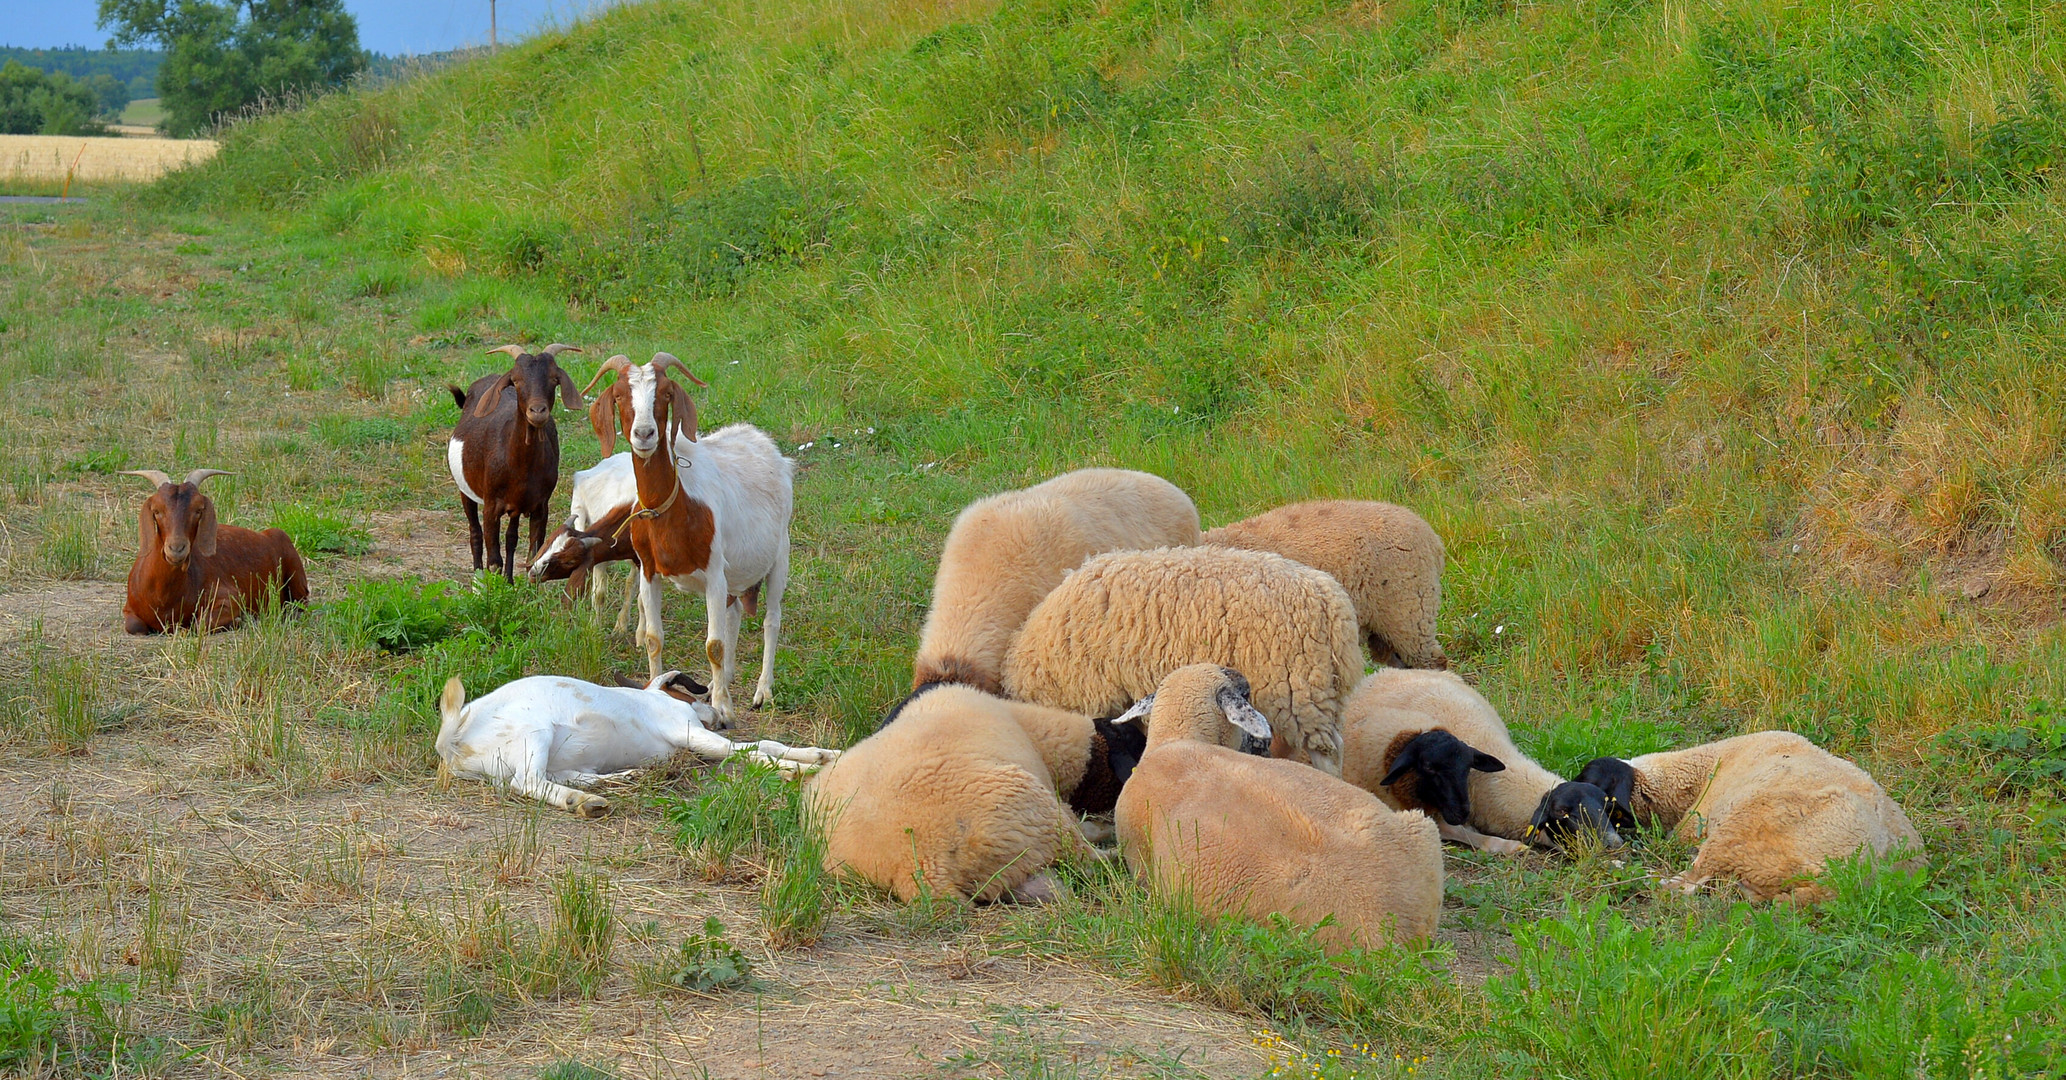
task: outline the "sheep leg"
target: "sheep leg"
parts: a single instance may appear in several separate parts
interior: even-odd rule
[[[469,526],[469,541],[474,570],[478,571],[483,568],[483,532],[479,504],[463,496],[460,500]]]
[[[785,541],[778,550],[774,567],[764,582],[765,607],[763,613],[763,663],[751,703],[755,708],[772,703],[772,684],[782,613],[782,599],[788,571],[788,546]]]
[[[1468,826],[1453,826],[1438,820],[1438,830],[1442,838],[1477,849],[1505,855],[1517,854],[1528,850],[1527,845],[1507,839],[1486,835]]]
[[[639,606],[637,640],[646,652],[649,668],[648,680],[658,678],[663,672],[661,665],[661,654],[664,641],[664,632],[661,622],[662,591],[659,579],[642,570],[636,574]]]

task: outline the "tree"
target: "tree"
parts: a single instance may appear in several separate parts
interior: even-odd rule
[[[342,85],[366,66],[366,54],[359,48],[355,19],[344,10],[342,0],[99,0],[99,24],[113,32],[112,46],[155,41],[167,51],[156,81],[168,131],[177,137],[204,131],[223,117],[267,97]]]
[[[47,73],[11,60],[0,68],[0,133],[62,135],[97,134],[105,130],[95,117],[100,110],[100,99],[87,85],[62,73]]]

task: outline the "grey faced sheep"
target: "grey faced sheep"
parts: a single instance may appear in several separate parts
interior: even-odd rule
[[[1187,894],[1204,912],[1261,918],[1280,913],[1299,925],[1320,927],[1315,937],[1330,951],[1431,936],[1436,927],[1443,891],[1441,844],[1434,822],[1419,811],[1394,811],[1357,787],[1293,762],[1240,754],[1225,748],[1217,729],[1242,723],[1252,711],[1239,676],[1213,665],[1193,665],[1172,672],[1157,690],[1149,717],[1147,751],[1120,796],[1115,815],[1121,849],[1131,867],[1159,893]]]
[[[937,682],[957,682],[1002,694],[1002,668],[1011,641],[1033,607],[1085,558],[1106,551],[1193,545],[1199,540],[1199,517],[1191,499],[1167,480],[1137,471],[1099,468],[1069,472],[1029,488],[990,496],[970,504],[957,518],[946,540],[914,665],[913,688]]]
[[[1444,552],[1441,537],[1419,516],[1405,507],[1380,502],[1331,500],[1294,503],[1203,533],[1204,544],[1270,551],[1333,575],[1349,593],[1373,660],[1382,665],[1443,669],[1448,664],[1436,636]]]
[[[1343,779],[1398,809],[1423,809],[1438,820],[1442,837],[1477,848],[1507,854],[1521,852],[1540,835],[1544,844],[1589,830],[1604,847],[1620,847],[1621,840],[1607,813],[1605,793],[1588,784],[1568,783],[1529,759],[1513,744],[1504,722],[1486,699],[1454,673],[1386,668],[1366,677],[1352,694],[1342,716]]]
[[[158,470],[130,470],[122,474],[143,477],[155,487],[139,514],[139,549],[129,573],[123,611],[125,631],[131,634],[157,633],[187,625],[210,631],[226,628],[247,613],[278,602],[298,605],[309,598],[309,585],[302,560],[289,535],[277,528],[258,531],[218,523],[215,505],[199,488],[208,477],[229,474],[217,469],[195,469],[177,483]]]
[[[1921,839],[1901,808],[1857,765],[1828,753],[1794,732],[1769,731],[1740,736],[1688,749],[1649,754],[1628,761],[1603,757],[1587,764],[1579,779],[1598,785],[1626,811],[1628,823],[1671,829],[1699,846],[1690,869],[1665,883],[1689,892],[1716,878],[1733,879],[1751,899],[1815,903],[1829,898],[1833,892],[1816,881],[1830,860],[1868,851],[1877,857],[1900,848],[1911,853],[1904,866],[1921,860]]]
[[[879,731],[847,750],[837,764],[815,776],[806,787],[806,799],[827,832],[826,868],[849,870],[909,901],[925,889],[980,901],[1048,899],[1055,889],[1046,869],[1059,857],[1082,849],[1076,820],[1064,803],[1082,792],[1093,803],[1111,798],[1084,789],[1118,789],[1144,741],[1132,724],[1108,741],[1096,720],[1044,706],[1008,701],[964,685],[932,684],[907,698]]]
[[[1213,547],[1179,547],[1102,554],[1087,561],[1036,606],[1007,656],[1003,677],[1007,696],[1093,715],[1111,715],[1152,691],[1166,673],[1192,663],[1215,663],[1242,671],[1253,684],[1254,703],[1283,737],[1286,755],[1340,775],[1340,709],[1364,670],[1353,606],[1340,585],[1329,575],[1270,553]]]
[[[458,677],[448,680],[440,700],[441,727],[434,746],[451,775],[506,785],[517,793],[584,816],[596,816],[608,811],[608,800],[569,785],[590,785],[609,775],[661,763],[683,748],[713,763],[740,754],[794,773],[838,760],[839,751],[791,747],[775,741],[733,742],[706,729],[713,716],[704,688],[676,672],[667,672],[642,688],[603,686],[565,677],[535,676],[509,682],[470,704]]]
[[[484,529],[487,569],[500,571],[513,581],[519,517],[530,519],[530,556],[535,556],[543,541],[550,499],[558,482],[559,444],[552,409],[555,386],[568,410],[581,409],[581,396],[570,375],[558,366],[557,355],[581,350],[556,342],[537,354],[526,353],[519,345],[507,345],[491,351],[510,354],[514,362],[509,371],[476,380],[468,390],[449,388],[462,413],[448,444],[448,463],[468,521],[470,549],[476,571],[484,567]],[[504,515],[508,520],[506,544],[499,536]]]

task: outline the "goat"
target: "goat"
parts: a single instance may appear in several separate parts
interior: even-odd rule
[[[567,522],[551,535],[528,569],[534,584],[567,579],[567,599],[571,603],[585,584],[589,586],[592,606],[600,614],[607,585],[601,567],[614,561],[635,560],[636,554],[624,525],[635,508],[637,495],[629,453],[611,455],[591,468],[575,472]],[[614,629],[623,631],[636,599],[638,578],[634,562]]]
[[[698,386],[705,386],[678,358],[661,351],[646,365],[634,365],[623,355],[612,356],[589,383],[591,388],[608,372],[618,376],[590,405],[590,418],[606,456],[613,453],[620,427],[630,444],[637,503],[627,526],[640,566],[638,638],[647,653],[650,676],[660,674],[663,639],[661,579],[684,591],[702,591],[707,607],[706,655],[712,668],[712,703],[720,728],[729,723],[733,710],[729,688],[736,662],[736,645],[742,614],[751,614],[765,589],[762,668],[752,700],[754,707],[769,701],[789,560],[789,526],[793,502],[793,465],[766,434],[748,424],[734,424],[699,439],[695,402],[666,372],[673,367]]]
[[[525,353],[520,345],[506,345],[490,352],[509,354],[515,361],[510,371],[477,379],[468,390],[448,387],[462,411],[448,445],[448,464],[468,520],[474,570],[482,569],[485,525],[488,569],[500,571],[513,580],[519,517],[529,517],[530,555],[534,558],[543,541],[550,499],[558,481],[559,445],[552,409],[555,384],[568,410],[580,410],[582,396],[570,375],[556,363],[559,353],[581,350],[556,342],[537,354]],[[506,541],[499,540],[501,518],[509,516]]]
[[[121,474],[141,476],[156,487],[141,509],[138,553],[129,573],[123,610],[125,630],[131,634],[161,633],[180,626],[197,626],[212,632],[230,626],[250,610],[265,607],[275,596],[282,603],[302,604],[309,597],[308,575],[289,534],[278,528],[257,531],[218,523],[215,505],[198,487],[209,477],[230,474],[216,469],[195,469],[177,483],[158,470],[126,470]]]
[[[614,774],[663,762],[684,747],[705,760],[722,762],[739,753],[792,775],[837,761],[839,750],[793,748],[775,741],[733,742],[706,729],[712,707],[699,699],[708,691],[672,670],[641,687],[608,687],[564,677],[536,676],[511,681],[468,705],[460,678],[447,681],[439,702],[441,725],[434,747],[451,775],[503,784],[522,795],[592,818],[608,811],[608,800],[567,786],[592,784]]]

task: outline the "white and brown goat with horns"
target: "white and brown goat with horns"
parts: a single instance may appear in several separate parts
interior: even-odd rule
[[[712,668],[711,701],[719,728],[729,723],[733,709],[729,688],[735,669],[740,620],[764,601],[763,663],[751,704],[758,706],[772,699],[772,677],[789,563],[789,530],[793,501],[793,464],[764,432],[748,424],[733,424],[699,438],[695,402],[668,373],[671,368],[699,386],[706,385],[675,357],[663,351],[641,366],[621,354],[608,359],[588,388],[611,372],[618,376],[590,406],[590,418],[606,456],[613,453],[620,430],[630,444],[638,500],[628,525],[640,567],[638,639],[645,649],[652,678],[662,674],[661,580],[705,597],[707,609],[706,655]]]

